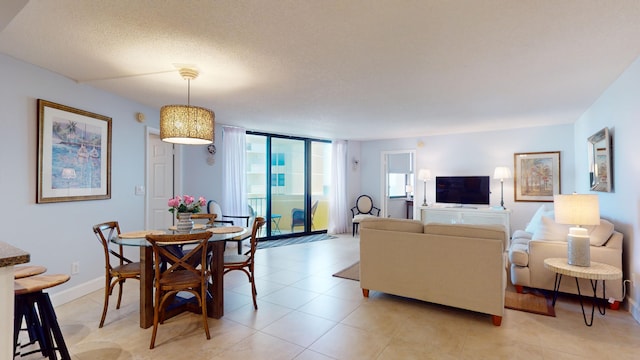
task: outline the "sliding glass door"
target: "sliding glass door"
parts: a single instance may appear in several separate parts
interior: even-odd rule
[[[326,231],[328,222],[328,195],[329,189],[331,149],[330,143],[311,139],[287,137],[258,133],[247,133],[247,187],[249,204],[253,207],[257,215],[267,218],[267,226],[264,234],[268,237],[282,237],[307,233]]]

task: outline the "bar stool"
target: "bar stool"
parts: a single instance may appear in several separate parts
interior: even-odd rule
[[[42,355],[51,359],[57,359],[56,350],[60,353],[62,359],[71,359],[65,343],[52,305],[48,293],[43,292],[44,289],[51,288],[66,282],[70,279],[70,275],[62,274],[54,275],[41,275],[19,278],[14,281],[15,304],[14,331],[14,356],[16,353],[18,338],[23,318],[26,322],[31,344],[38,342],[40,349],[20,355],[27,355],[40,351]]]

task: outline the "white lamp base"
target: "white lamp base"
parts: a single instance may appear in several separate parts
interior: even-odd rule
[[[590,238],[587,232],[587,229],[581,228],[570,228],[570,232],[568,236],[568,264],[578,266],[582,266],[586,267],[590,266]]]

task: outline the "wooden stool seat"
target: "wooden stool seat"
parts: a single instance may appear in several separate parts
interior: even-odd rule
[[[20,295],[30,293],[38,292],[48,288],[54,287],[58,285],[62,284],[66,282],[70,279],[70,276],[66,274],[57,274],[53,275],[44,275],[32,276],[24,278],[14,280],[14,287],[15,295]]]
[[[35,265],[18,265],[14,267],[14,278],[17,279],[43,274],[42,273],[46,272],[47,268],[43,266]]]
[[[54,275],[37,275],[14,280],[15,303],[14,332],[14,356],[21,356],[39,352],[50,359],[58,359],[56,351],[60,353],[61,359],[71,359],[65,343],[52,305],[48,294],[41,291],[67,282],[70,278],[68,274],[56,274]],[[41,348],[19,355],[18,338],[24,320],[30,341],[28,345],[38,343]]]

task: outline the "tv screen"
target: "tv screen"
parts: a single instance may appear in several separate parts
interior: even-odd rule
[[[436,177],[436,203],[468,204],[489,205],[490,201],[490,176],[450,176],[448,177]]]

